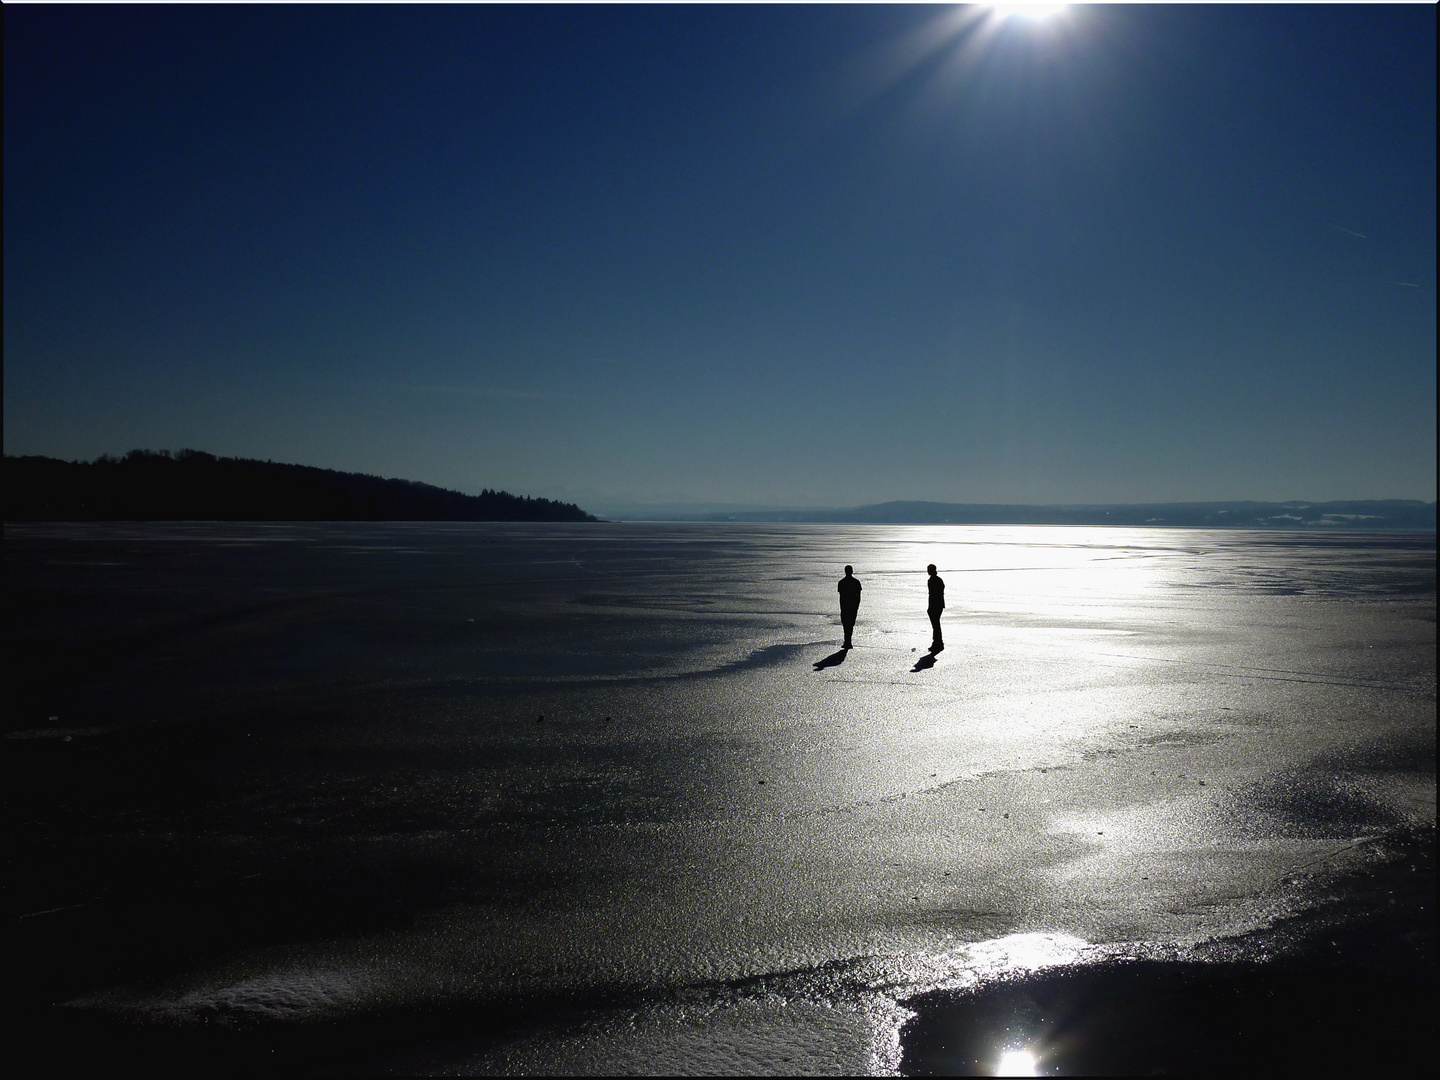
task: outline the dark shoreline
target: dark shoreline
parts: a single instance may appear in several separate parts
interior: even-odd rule
[[[39,456],[4,456],[6,522],[234,521],[297,522],[317,521],[592,522],[600,520],[572,504],[487,489],[474,496],[414,481],[279,462],[219,457],[196,450],[158,451],[135,450],[119,459],[106,456],[91,462],[71,462]]]
[[[1374,843],[1384,849],[1379,862],[1319,887],[1311,908],[1264,931],[1202,946],[1191,961],[1131,960],[1054,969],[965,991],[933,991],[904,1002],[918,1014],[902,1029],[903,1075],[991,1075],[997,1048],[1025,1045],[1042,1049],[1042,1074],[1144,1074],[1257,1073],[1283,1069],[1401,1068],[1435,1031],[1435,834],[1432,826],[1402,829]],[[216,1011],[198,1024],[137,1023],[117,1013],[56,1005],[22,1013],[18,1028],[53,1069],[144,1067],[151,1072],[190,1072],[199,1067],[212,1074],[393,1075],[424,1073],[536,1032],[576,1027],[610,1010],[654,1004],[655,994],[617,988],[611,993],[398,1010],[312,1023],[261,1022]]]

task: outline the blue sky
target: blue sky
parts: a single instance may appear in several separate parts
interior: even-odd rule
[[[77,8],[5,6],[4,452],[87,458],[137,447],[197,449],[610,505],[651,500],[837,506],[896,499],[1021,503],[1232,499],[1435,498],[1435,16],[1434,7],[1073,7],[1042,21],[945,6]]]

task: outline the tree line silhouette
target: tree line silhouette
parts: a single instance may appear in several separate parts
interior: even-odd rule
[[[134,450],[119,458],[104,454],[93,462],[70,462],[42,456],[4,456],[5,520],[186,520],[361,521],[598,521],[574,504],[487,489],[476,497],[418,482],[272,461],[220,457],[190,449],[175,452]]]

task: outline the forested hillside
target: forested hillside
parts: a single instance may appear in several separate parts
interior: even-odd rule
[[[192,449],[176,452],[135,450],[120,458],[104,456],[92,462],[69,462],[40,456],[4,457],[5,520],[279,520],[593,521],[598,520],[575,505],[488,489],[474,497],[419,482],[267,461],[218,457]]]

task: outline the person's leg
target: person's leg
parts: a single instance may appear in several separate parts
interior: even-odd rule
[[[932,645],[940,645],[944,643],[941,635],[940,616],[940,612],[931,610],[928,614],[932,625]]]
[[[853,631],[856,619],[854,615],[846,615],[842,617],[842,624],[844,631],[844,647],[848,648],[851,647]]]

